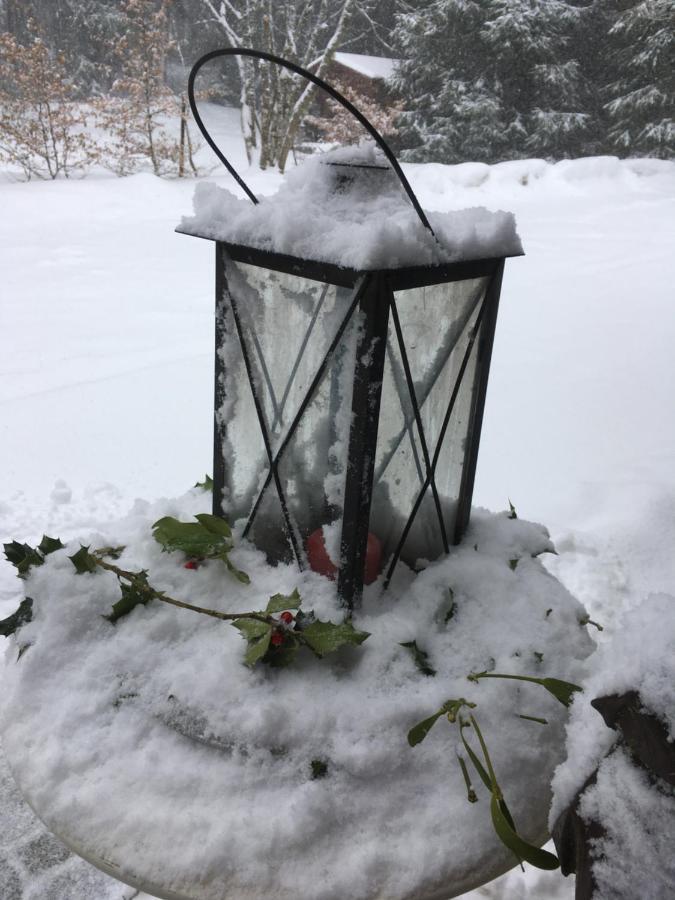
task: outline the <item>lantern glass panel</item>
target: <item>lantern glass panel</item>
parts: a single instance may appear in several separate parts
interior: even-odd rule
[[[401,550],[401,559],[413,566],[419,558],[439,557],[453,540],[457,505],[463,469],[476,369],[476,345],[464,365],[467,348],[485,296],[488,279],[481,278],[429,286],[398,292],[394,295],[401,335],[419,415],[411,398],[394,315],[390,317],[371,511],[371,528],[383,542],[386,556],[396,551],[409,518],[425,485],[429,467],[437,456],[434,478],[438,497],[438,505],[430,485],[426,489]],[[439,448],[444,419],[458,384],[451,415]]]
[[[289,559],[291,552],[282,504],[271,470],[244,358],[248,363],[272,457],[278,457],[278,475],[287,510],[300,551],[309,532],[341,516],[357,318],[350,319],[332,354],[328,353],[349,313],[353,290],[230,260],[226,261],[227,300],[221,306],[225,335],[221,357],[224,367],[223,402],[219,415],[219,436],[225,455],[225,490],[223,512],[232,519],[252,516],[248,536],[273,559]],[[327,357],[328,362],[310,400],[306,403],[312,383]]]

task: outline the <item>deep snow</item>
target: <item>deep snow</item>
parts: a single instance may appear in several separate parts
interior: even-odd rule
[[[538,160],[488,166],[409,166],[405,168],[424,208],[442,210],[478,205],[515,211],[527,256],[507,264],[474,501],[499,510],[510,496],[522,516],[547,523],[561,555],[547,563],[610,632],[618,627],[622,613],[651,591],[673,592],[675,520],[675,419],[671,416],[674,376],[675,317],[672,312],[675,164],[597,159],[548,166]],[[4,539],[38,540],[43,531],[69,538],[125,511],[135,497],[176,496],[210,468],[212,357],[212,247],[171,232],[180,214],[189,211],[193,183],[167,182],[140,175],[123,180],[97,176],[74,182],[17,184],[1,182],[0,267],[2,271],[1,350],[0,530]],[[502,899],[572,896],[573,887],[558,876],[514,873],[474,894]],[[10,567],[0,563],[0,615],[11,612],[21,591]],[[256,193],[273,192],[280,180],[274,173],[253,173],[247,177]],[[71,893],[72,900],[93,900],[90,893]]]

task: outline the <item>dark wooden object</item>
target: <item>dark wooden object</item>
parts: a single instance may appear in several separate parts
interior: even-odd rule
[[[607,726],[618,732],[620,744],[629,750],[635,763],[645,769],[651,778],[660,778],[675,787],[675,743],[668,740],[668,732],[662,721],[645,709],[637,691],[630,691],[622,695],[611,695],[593,700],[591,704],[602,716]],[[578,812],[579,800],[586,790],[595,783],[597,773],[593,773],[577,794],[574,800],[558,819],[554,826],[552,836],[559,857],[563,876],[576,873],[575,900],[593,900],[596,888],[592,873],[592,858],[590,850],[590,842],[605,835],[602,823],[583,820]]]

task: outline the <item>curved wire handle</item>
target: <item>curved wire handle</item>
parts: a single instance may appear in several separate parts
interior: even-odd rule
[[[194,85],[197,74],[204,64],[215,58],[229,56],[245,56],[277,64],[303,77],[325,91],[355,117],[380,147],[400,181],[406,193],[425,228],[435,237],[433,230],[394,154],[384,139],[366,117],[347,99],[329,84],[317,76],[297,65],[282,58],[266,52],[245,48],[225,48],[207,53],[197,60],[190,73],[188,83],[188,97],[193,117],[205,139],[216,155],[239,184],[254,204],[260,202],[222,153],[209,133],[198,111],[194,94]]]

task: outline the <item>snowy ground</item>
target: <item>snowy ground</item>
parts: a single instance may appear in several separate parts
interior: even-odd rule
[[[548,524],[560,554],[549,566],[611,631],[622,614],[651,591],[673,592],[675,584],[675,443],[672,285],[674,281],[675,164],[600,159],[546,166],[533,160],[496,166],[410,166],[406,170],[423,206],[436,211],[477,205],[514,210],[527,256],[507,264],[474,500],[479,505],[500,510],[510,497],[523,517]],[[35,541],[44,532],[66,538],[125,511],[135,499],[178,495],[211,468],[213,247],[209,243],[174,234],[173,227],[189,209],[194,183],[162,181],[143,173],[123,180],[101,175],[79,181],[21,184],[0,180],[0,268],[2,272],[0,318],[0,538]],[[61,853],[22,806],[4,770],[0,771],[0,869],[5,899],[121,900],[134,894]],[[468,896],[498,900],[571,898],[574,886],[560,876],[514,873]],[[20,591],[9,564],[0,561],[0,617],[14,611]],[[255,192],[273,192],[279,184],[278,174],[254,172],[246,178]]]

